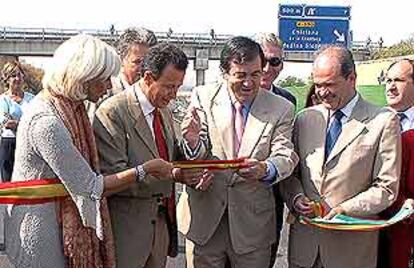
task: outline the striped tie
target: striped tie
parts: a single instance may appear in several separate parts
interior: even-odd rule
[[[407,119],[407,115],[403,112],[398,112],[397,114],[399,118],[400,122],[400,128],[402,132],[403,130],[403,124],[402,124],[405,119]]]
[[[332,122],[327,133],[326,139],[325,150],[325,160],[327,159],[333,148],[338,138],[342,131],[342,124],[341,120],[344,115],[344,114],[341,110],[337,110],[333,115],[334,117]]]
[[[237,158],[240,147],[244,130],[244,123],[243,110],[243,106],[241,103],[237,102],[233,105],[235,106],[234,121],[234,131],[234,150],[235,158],[236,156]]]

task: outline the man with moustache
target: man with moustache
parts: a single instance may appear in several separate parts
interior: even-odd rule
[[[259,43],[263,51],[265,57],[266,63],[265,67],[263,69],[263,75],[260,84],[261,88],[269,90],[275,94],[286,99],[296,106],[296,98],[287,90],[277,86],[274,83],[283,69],[283,53],[282,42],[274,33],[260,33],[255,36],[255,40]],[[276,212],[277,224],[276,228],[277,236],[275,244],[272,245],[271,254],[270,268],[274,265],[281,235],[282,227],[283,227],[284,203],[280,194],[278,185],[275,185],[273,189],[276,203]]]
[[[290,179],[281,182],[281,193],[291,211],[296,215],[313,216],[312,202],[320,202],[328,212],[325,218],[329,219],[338,214],[343,214],[358,217],[367,217],[374,218],[382,211],[391,205],[397,196],[400,173],[401,153],[400,131],[398,117],[390,110],[373,106],[364,100],[355,89],[356,79],[355,66],[351,52],[344,47],[330,46],[320,50],[313,64],[313,81],[315,85],[315,91],[322,103],[299,112],[295,121],[293,138],[300,160],[298,167]],[[376,267],[378,238],[378,231],[368,232],[351,232],[326,230],[302,224],[296,221],[290,226],[289,245],[289,268],[320,268],[371,268]]]
[[[194,268],[210,267],[224,267],[228,259],[232,267],[269,267],[270,249],[276,238],[276,230],[275,203],[271,184],[280,182],[290,175],[298,160],[290,140],[294,106],[286,100],[259,87],[265,63],[263,52],[257,43],[246,37],[234,37],[226,43],[221,53],[220,66],[224,80],[218,83],[194,88],[189,113],[183,121],[183,135],[194,158],[201,159],[233,159],[247,156],[246,164],[249,166],[238,170],[227,170],[214,173],[214,182],[203,193],[195,189],[187,188],[188,197],[187,201],[190,215],[186,238],[194,243]]]
[[[188,63],[187,57],[181,49],[169,44],[161,44],[150,48],[143,59],[140,73],[141,77],[137,83],[102,103],[96,113],[94,124],[97,145],[101,163],[101,170],[104,174],[122,171],[154,158],[161,158],[167,161],[177,160],[182,157],[179,142],[173,126],[172,113],[166,106],[176,97],[177,91],[182,84]],[[199,180],[209,181],[211,177],[206,173],[195,171],[186,172],[179,170],[173,173],[173,181],[166,179],[157,179],[146,174],[141,168],[138,172],[137,184],[107,198],[108,202],[112,225],[114,234],[117,266],[121,268],[134,267],[158,268],[165,266],[167,254],[174,257],[177,253],[177,236],[175,206],[175,194],[174,181],[186,183],[190,186],[198,184]]]
[[[409,59],[403,59],[390,65],[386,73],[385,81],[386,87],[386,98],[388,106],[396,112],[400,119],[400,124],[402,132],[402,169],[399,194],[396,202],[384,213],[387,218],[391,217],[398,212],[401,207],[408,198],[414,199],[414,100],[414,61]],[[414,245],[414,223],[412,218],[404,222],[398,223],[384,230],[381,238],[380,249],[385,250],[381,254],[377,267],[408,268]]]

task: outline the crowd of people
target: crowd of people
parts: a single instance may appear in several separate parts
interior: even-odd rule
[[[115,48],[92,36],[78,35],[64,42],[56,51],[43,79],[43,90],[35,97],[22,91],[24,72],[17,61],[5,65],[2,74],[7,90],[0,98],[1,125],[0,164],[2,181],[27,182],[43,179],[58,180],[70,195],[59,201],[40,204],[8,205],[5,230],[7,256],[15,267],[69,268],[88,267],[139,267],[158,268],[165,267],[168,256],[175,257],[178,252],[178,230],[185,235],[187,267],[204,268],[238,267],[274,267],[284,217],[284,203],[289,209],[289,233],[288,260],[290,268],[373,268],[378,267],[407,268],[414,243],[413,220],[409,219],[382,230],[368,232],[327,230],[300,223],[298,217],[315,217],[315,201],[323,207],[322,218],[331,219],[340,214],[369,219],[389,218],[399,210],[406,199],[413,198],[414,108],[414,61],[404,59],[392,64],[385,74],[387,107],[375,107],[357,92],[355,64],[352,53],[344,47],[326,46],[319,51],[313,63],[313,83],[306,98],[306,108],[295,115],[296,99],[289,91],[273,84],[284,67],[282,43],[275,34],[257,34],[254,39],[238,36],[228,40],[221,51],[220,64],[221,78],[214,83],[193,88],[189,107],[179,130],[169,108],[184,80],[189,61],[181,49],[171,44],[158,44],[154,32],[141,28],[129,28],[120,36]],[[237,169],[179,169],[173,162],[181,160],[232,160],[244,157],[243,166]],[[184,184],[184,190],[176,206],[176,183]]]

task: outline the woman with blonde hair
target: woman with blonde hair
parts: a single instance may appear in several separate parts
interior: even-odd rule
[[[0,124],[1,132],[0,155],[0,165],[1,181],[6,182],[10,181],[13,169],[16,144],[16,134],[20,118],[22,115],[24,109],[34,96],[33,94],[23,91],[24,77],[25,75],[19,61],[13,61],[5,64],[1,73],[1,79],[5,86],[6,91],[0,97]]]
[[[86,35],[78,35],[65,42],[56,50],[50,67],[46,72],[43,82],[44,90],[33,101],[21,119],[17,139],[16,160],[11,182],[51,179],[59,180],[64,186],[70,196],[61,201],[32,205],[9,205],[8,210],[9,217],[6,224],[6,251],[11,262],[17,267],[40,267],[44,268],[83,267],[115,267],[113,242],[107,206],[104,196],[110,193],[122,190],[134,183],[141,181],[143,176],[142,170],[153,177],[172,178],[172,164],[160,159],[151,160],[139,166],[112,175],[104,176],[99,174],[98,157],[93,133],[84,106],[84,100],[97,101],[111,85],[110,77],[119,74],[120,61],[114,49],[105,43],[94,37]]]

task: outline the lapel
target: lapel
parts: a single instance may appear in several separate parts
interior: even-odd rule
[[[304,124],[304,128],[300,130],[304,132],[304,138],[300,140],[302,140],[307,144],[312,145],[312,150],[306,158],[307,166],[312,167],[312,169],[317,169],[318,174],[322,174],[323,169],[325,160],[325,150],[326,136],[327,128],[329,120],[329,110],[320,105],[310,109],[313,109],[306,112],[314,114],[314,116],[307,118]],[[300,151],[300,147],[307,148],[305,144],[298,143],[297,145]],[[320,185],[320,181],[316,182]],[[321,114],[321,116],[318,115]]]
[[[266,104],[267,100],[263,90],[260,89],[251,106],[247,119],[238,155],[238,157],[251,157],[253,151],[260,139],[269,119],[268,114],[275,111],[268,108]]]
[[[160,109],[163,125],[163,131],[165,140],[168,150],[169,161],[173,159],[174,149],[174,131],[172,123],[170,119],[170,116],[168,108],[162,108],[164,109]]]
[[[326,161],[326,164],[339,154],[352,142],[361,134],[366,127],[366,125],[364,122],[368,117],[367,107],[364,101],[360,95],[359,98],[352,112],[349,120],[343,125],[341,133],[336,143],[333,148],[331,153]]]
[[[151,131],[148,125],[139,102],[135,93],[135,90],[141,90],[136,82],[127,92],[128,105],[128,109],[131,116],[134,120],[134,127],[136,132],[143,142],[147,147],[154,157],[159,157],[157,148],[156,147],[154,139],[153,139]]]
[[[224,150],[227,159],[233,159],[234,153],[233,154],[234,149],[233,136],[234,138],[233,121],[233,113],[232,106],[229,94],[227,90],[227,85],[224,81],[219,87],[213,89],[217,91],[213,95],[211,102],[211,108],[212,119],[217,129],[220,134],[222,146]]]

